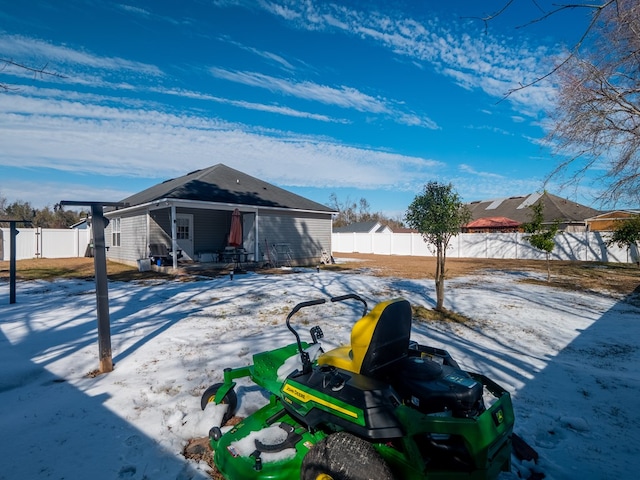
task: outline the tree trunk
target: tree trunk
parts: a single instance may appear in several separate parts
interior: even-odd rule
[[[444,277],[445,254],[444,250],[441,245],[437,245],[437,251],[436,272],[435,276],[436,298],[436,305],[435,309],[438,311],[444,311]]]
[[[551,276],[550,271],[550,254],[548,253],[546,254],[547,266],[547,281],[549,284]]]

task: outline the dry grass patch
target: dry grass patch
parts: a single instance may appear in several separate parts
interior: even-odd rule
[[[551,281],[547,282],[543,279],[525,279],[524,282],[551,286],[563,289],[602,293],[612,293],[624,296],[631,296],[640,294],[640,269],[633,265],[625,264],[583,262],[553,262],[551,269]]]
[[[16,278],[23,280],[33,280],[38,279],[50,281],[61,278],[93,279],[95,275],[94,270],[94,258],[79,257],[75,258],[49,259],[45,258],[20,260],[16,261]],[[107,273],[110,280],[121,281],[128,281],[155,278],[167,278],[167,275],[153,271],[141,272],[135,267],[107,260]],[[10,278],[10,263],[6,261],[0,261],[0,278]]]
[[[540,273],[540,279],[527,278],[520,281],[579,291],[587,291],[633,297],[640,297],[640,268],[631,264],[559,261],[551,261],[551,282],[546,283],[546,261],[499,259],[470,259],[448,258],[446,264],[446,274],[448,279],[490,271],[511,272],[531,271]],[[320,266],[321,270],[349,273],[365,273],[378,276],[387,276],[412,279],[432,279],[435,271],[435,257],[418,257],[346,253],[337,255],[339,263]],[[16,277],[23,280],[41,279],[50,280],[61,278],[94,278],[94,264],[92,258],[47,259],[20,260],[16,262]],[[139,272],[136,267],[108,261],[107,268],[109,279],[119,281],[171,278],[176,276],[155,271]],[[183,272],[179,277],[185,280],[194,279],[199,275],[207,275],[214,276],[229,273],[225,270],[205,271],[194,270],[192,274]],[[295,269],[266,269],[259,272],[263,274],[284,274],[295,273]],[[9,278],[9,262],[0,262],[0,278]]]
[[[470,318],[458,313],[448,310],[439,311],[434,309],[428,308],[418,305],[412,305],[412,318],[417,321],[424,322],[434,321],[447,322],[451,322],[463,324],[469,324],[473,322]]]
[[[546,283],[547,264],[545,260],[485,259],[471,259],[449,258],[446,261],[446,277],[450,279],[489,271],[508,272],[540,272],[542,280],[526,279],[522,281],[578,291],[588,291],[604,293],[613,293],[620,296],[640,296],[640,268],[632,264],[586,262],[574,261],[551,261],[551,282]],[[361,271],[378,276],[390,276],[413,279],[433,279],[435,270],[435,257],[414,257],[349,253],[334,255],[334,257],[346,259],[331,267],[344,271]]]

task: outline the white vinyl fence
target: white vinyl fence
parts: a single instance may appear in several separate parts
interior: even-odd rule
[[[85,256],[90,240],[90,229],[62,229],[18,228],[19,233],[16,238],[16,259],[47,258],[68,258]],[[478,233],[476,234],[460,234],[452,239],[446,255],[451,258],[545,259],[544,253],[532,248],[522,233],[502,233],[488,234]],[[423,241],[422,236],[416,233],[375,234],[357,233],[333,233],[332,238],[332,254],[356,252],[389,255],[422,256],[433,256],[430,246]],[[638,261],[638,252],[614,246],[606,247],[606,233],[596,232],[565,232],[556,236],[556,245],[550,258],[557,260],[573,260],[629,263]],[[0,259],[6,261],[10,260],[10,228],[0,228]]]
[[[16,260],[38,258],[61,258],[84,257],[90,241],[90,229],[59,229],[25,228],[18,227],[16,239]],[[10,228],[0,228],[0,260],[10,261]]]
[[[545,254],[531,246],[522,233],[464,233],[452,238],[447,253],[448,258],[487,258],[510,259],[546,259]],[[390,234],[378,233],[332,233],[332,253],[365,253],[387,255],[422,256],[435,256],[431,246],[425,243],[421,235],[416,233],[394,233]],[[625,263],[638,261],[638,252],[615,246],[606,246],[607,232],[565,232],[556,235],[556,245],[550,257],[555,260],[569,260],[614,262]]]

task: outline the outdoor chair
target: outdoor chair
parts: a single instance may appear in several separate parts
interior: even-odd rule
[[[159,266],[166,265],[173,256],[173,251],[164,244],[149,244],[149,256],[153,263]],[[182,258],[182,250],[178,249],[177,252],[177,259]]]

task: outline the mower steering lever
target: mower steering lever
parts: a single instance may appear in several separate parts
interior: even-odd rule
[[[365,316],[367,313],[367,304],[365,300],[363,298],[356,294],[350,293],[352,294],[348,294],[334,297],[330,298],[331,302],[345,301],[343,300],[353,299],[357,300],[363,303],[364,308],[362,316]]]
[[[318,299],[314,300],[298,303],[292,310],[288,315],[286,319],[286,326],[295,336],[303,367],[305,373],[311,368],[311,364],[308,353],[303,350],[299,335],[293,327],[291,327],[290,322],[291,317],[296,313],[302,308],[310,306],[319,305],[326,303],[326,299]]]

